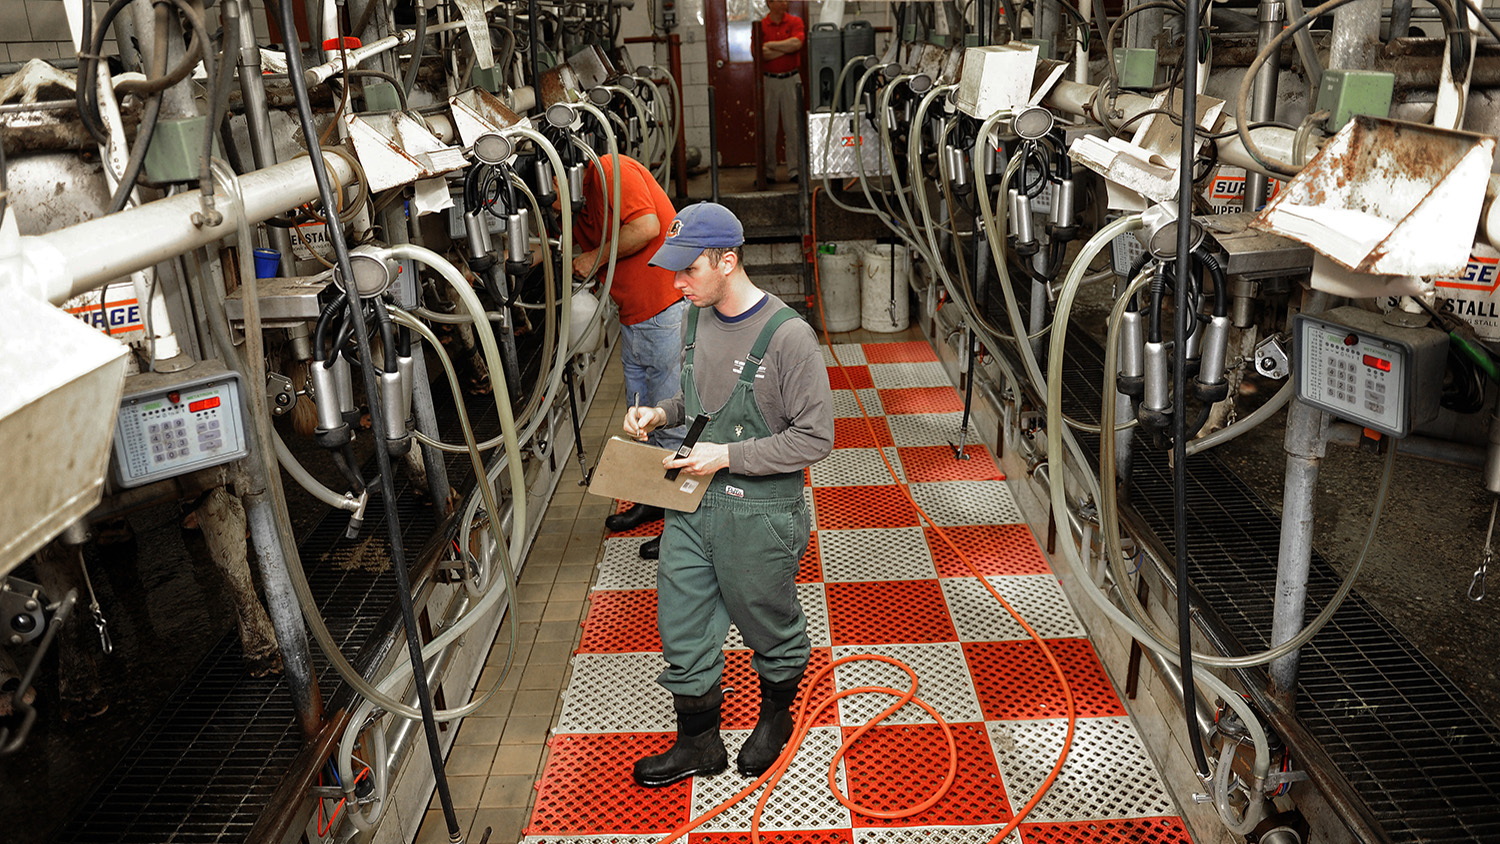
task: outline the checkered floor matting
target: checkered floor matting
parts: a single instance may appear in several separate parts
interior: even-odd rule
[[[862,652],[899,658],[917,672],[920,695],[951,724],[960,759],[958,777],[945,797],[919,815],[892,821],[852,814],[828,791],[828,764],[845,738],[891,702],[883,695],[851,696],[826,709],[763,812],[760,828],[766,841],[870,844],[983,842],[995,835],[1030,800],[1056,761],[1066,730],[1066,698],[1041,649],[993,599],[931,526],[920,520],[885,467],[888,460],[915,500],[1047,643],[1071,683],[1078,717],[1075,744],[1056,781],[1008,843],[1137,842],[1156,844],[1191,841],[1177,811],[1038,544],[1024,521],[992,456],[981,446],[968,445],[969,460],[954,459],[962,406],[928,345],[917,342],[835,346],[843,371],[825,347],[837,412],[835,452],[806,473],[815,531],[797,579],[813,649],[808,677],[834,660]],[[655,563],[638,557],[639,544],[661,531],[659,522],[607,537],[584,628],[527,832],[526,842],[652,843],[736,793],[748,782],[733,770],[655,790],[637,787],[629,776],[633,760],[668,748],[675,731],[669,694],[654,682],[663,664],[656,626]],[[910,703],[866,734],[841,760],[834,779],[857,805],[897,810],[924,801],[946,774],[946,749],[939,726],[925,711]],[[732,758],[755,722],[759,694],[748,651],[733,628],[726,641],[724,737]],[[840,690],[866,685],[907,686],[905,676],[888,664],[866,661],[841,665],[815,688],[801,690],[814,701]],[[748,843],[753,797],[695,829],[689,844]],[[862,420],[856,391],[873,425]]]

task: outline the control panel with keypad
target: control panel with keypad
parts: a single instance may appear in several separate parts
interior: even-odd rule
[[[207,361],[178,374],[147,373],[127,379],[126,390],[116,422],[114,446],[116,477],[121,487],[133,487],[239,459],[247,454],[239,375]]]
[[[1395,437],[1407,436],[1415,425],[1432,418],[1438,409],[1431,383],[1440,382],[1446,354],[1446,334],[1433,328],[1386,323],[1380,314],[1353,308],[1341,308],[1316,316],[1300,315],[1294,320],[1297,394],[1300,401],[1322,408],[1340,418]]]

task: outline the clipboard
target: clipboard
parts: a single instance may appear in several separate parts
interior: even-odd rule
[[[594,469],[588,490],[591,494],[685,512],[695,512],[707,489],[710,476],[694,475],[684,471],[669,481],[662,466],[663,459],[674,454],[671,450],[620,437],[611,437],[606,443],[598,463]]]

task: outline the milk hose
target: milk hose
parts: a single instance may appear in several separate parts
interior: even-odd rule
[[[1062,376],[1066,327],[1087,263],[1076,260],[1060,291],[1054,318],[1054,329],[1049,346],[1047,388],[1047,443],[1049,455],[1062,454],[1065,429],[1061,424]],[[1208,672],[1195,674],[1195,681],[1219,697],[1240,716],[1251,736],[1256,752],[1252,771],[1251,804],[1240,820],[1228,817],[1228,806],[1217,806],[1221,819],[1232,828],[1256,820],[1264,795],[1262,785],[1271,765],[1269,745],[1264,729],[1248,703],[1224,682]],[[1181,661],[1174,649],[1166,647],[1111,601],[1086,572],[1078,550],[1071,542],[1061,542],[1062,556],[1082,590],[1103,614],[1128,634],[1159,653],[1169,662],[1177,664]],[[1139,215],[1131,215],[1111,223],[1096,233],[1084,247],[1086,251],[1096,251],[1119,234],[1143,227]],[[1050,484],[1050,501],[1056,513],[1068,512],[1063,482]],[[1109,513],[1100,496],[1100,514]],[[1126,592],[1125,581],[1118,581],[1120,593]],[[1107,527],[1101,531],[1108,539],[1111,535]],[[1087,463],[1079,459],[1078,466],[1086,467]],[[1090,471],[1087,476],[1097,482]]]

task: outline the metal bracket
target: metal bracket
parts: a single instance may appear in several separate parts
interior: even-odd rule
[[[1290,373],[1290,363],[1285,347],[1285,339],[1278,335],[1269,336],[1255,347],[1254,360],[1256,371],[1264,377],[1279,380],[1286,378]]]

